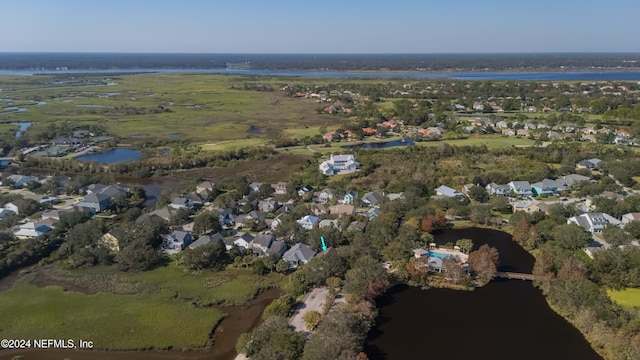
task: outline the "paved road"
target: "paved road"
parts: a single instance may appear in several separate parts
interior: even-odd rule
[[[322,313],[322,308],[329,290],[328,287],[320,287],[312,290],[305,298],[302,303],[298,305],[295,313],[291,319],[290,324],[294,331],[306,333],[310,333],[310,330],[306,326],[303,318],[306,313],[314,310]]]

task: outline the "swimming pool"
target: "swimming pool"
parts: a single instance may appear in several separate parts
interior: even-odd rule
[[[453,255],[448,254],[444,254],[436,252],[430,251],[428,251],[427,256],[429,257],[433,257],[443,259],[451,257]]]

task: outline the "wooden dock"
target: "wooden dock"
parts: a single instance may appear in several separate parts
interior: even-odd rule
[[[507,272],[497,272],[496,276],[497,278],[514,279],[533,281],[535,280],[535,276],[532,274],[523,273]]]

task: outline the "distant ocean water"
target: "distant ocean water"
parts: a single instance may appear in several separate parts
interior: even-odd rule
[[[520,81],[640,81],[640,71],[608,71],[552,72],[529,72],[525,71],[513,72],[437,72],[415,71],[369,71],[365,72],[349,71],[312,71],[302,70],[298,71],[272,70],[209,69],[184,69],[122,68],[124,69],[84,70],[0,70],[0,75],[17,75],[30,76],[38,74],[86,74],[149,73],[192,73],[215,74],[238,74],[253,75],[338,78],[384,78],[435,79],[477,80]]]

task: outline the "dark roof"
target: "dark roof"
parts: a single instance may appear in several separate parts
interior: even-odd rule
[[[222,241],[223,240],[223,236],[221,234],[217,233],[213,235],[204,235],[202,236],[197,240],[192,243],[188,246],[191,249],[195,249],[201,246],[211,244],[215,244]]]

